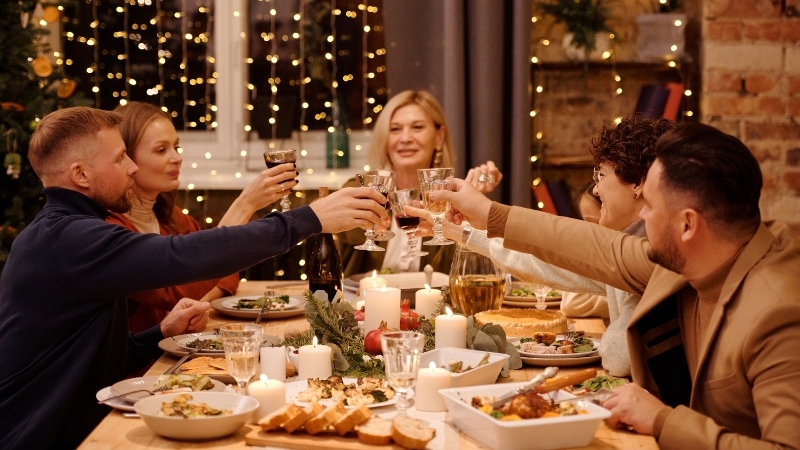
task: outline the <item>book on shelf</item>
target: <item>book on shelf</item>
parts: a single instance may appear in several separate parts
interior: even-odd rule
[[[558,215],[577,219],[580,218],[574,204],[570,189],[565,180],[561,179],[545,182]]]
[[[674,121],[677,120],[684,94],[684,87],[683,83],[673,82],[669,82],[665,84],[665,88],[669,90],[669,93],[664,108],[662,116],[663,118]]]
[[[545,182],[541,182],[532,187],[535,209],[557,215],[558,214],[549,191]]]
[[[653,84],[642,86],[634,113],[645,115],[651,117],[662,117],[667,100],[670,93],[670,90],[661,85]]]

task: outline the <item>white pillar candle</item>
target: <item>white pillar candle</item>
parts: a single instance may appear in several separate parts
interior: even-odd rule
[[[262,347],[260,353],[260,372],[272,380],[285,381],[286,377],[286,364],[287,360],[286,355],[286,346],[281,346],[279,347]]]
[[[365,291],[370,288],[378,288],[383,287],[387,285],[386,279],[377,276],[377,271],[373,270],[372,276],[367,276],[363,278],[359,281],[359,296],[363,298],[365,295]]]
[[[399,329],[400,323],[400,319],[401,289],[384,286],[380,288],[370,288],[366,290],[365,299],[365,317],[364,332],[365,334],[372,330],[377,329],[382,321],[387,323],[388,328]]]
[[[426,316],[424,318],[431,319],[434,315],[438,304],[442,299],[441,289],[431,289],[429,285],[425,283],[425,288],[416,291],[415,298],[415,311],[420,315]]]
[[[466,339],[467,319],[462,315],[454,315],[449,307],[446,307],[446,313],[436,317],[435,322],[435,348],[449,347],[460,348],[466,348]]]
[[[300,379],[316,378],[325,379],[332,375],[332,348],[326,345],[318,345],[318,341],[316,336],[314,336],[312,345],[302,346],[299,350],[299,365],[298,370]]]
[[[442,395],[437,392],[441,389],[446,389],[451,387],[451,375],[449,371],[442,368],[437,368],[435,362],[431,361],[428,368],[420,368],[418,372],[414,398],[415,406],[418,411],[439,412],[448,411]]]
[[[256,423],[266,416],[282,407],[286,404],[286,395],[285,384],[279,380],[269,379],[266,375],[262,374],[259,381],[252,382],[248,387],[248,395],[258,401],[259,405],[252,418],[253,422]]]

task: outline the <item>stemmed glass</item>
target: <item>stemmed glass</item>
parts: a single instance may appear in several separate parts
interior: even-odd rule
[[[247,384],[251,377],[255,375],[259,367],[259,357],[262,340],[262,329],[260,325],[248,324],[231,324],[220,327],[220,337],[223,343],[227,368],[231,376],[236,380],[241,392],[247,394]]]
[[[418,250],[416,247],[416,233],[421,218],[409,215],[403,210],[403,206],[407,205],[417,208],[421,207],[420,193],[418,189],[405,189],[393,191],[390,195],[391,202],[394,209],[394,217],[399,228],[406,232],[408,239],[409,252],[400,258],[404,259],[428,255],[428,252]]]
[[[384,360],[387,382],[397,391],[397,404],[398,416],[406,415],[406,410],[408,406],[407,391],[415,385],[421,355],[423,351],[425,338],[423,333],[405,331],[403,332],[394,332],[381,334],[381,344]]]
[[[551,291],[550,287],[543,285],[538,284],[534,286],[534,291],[537,301],[535,307],[540,310],[543,310],[547,308],[546,301],[547,294]]]
[[[443,238],[443,232],[444,228],[442,224],[445,213],[450,206],[448,202],[442,201],[431,201],[429,196],[431,191],[442,190],[455,190],[455,185],[452,180],[454,173],[454,168],[435,168],[433,169],[418,169],[418,176],[426,210],[431,214],[434,220],[434,225],[433,227],[434,235],[433,239],[427,241],[422,245],[449,245],[454,243],[454,241]]]
[[[388,194],[395,184],[395,173],[387,170],[380,171],[369,171],[363,175],[356,176],[360,181],[360,186],[371,187],[384,195],[387,199],[385,204],[388,210],[389,205]],[[386,250],[375,244],[374,240],[375,236],[374,225],[365,232],[366,240],[363,244],[353,247],[358,250],[379,251],[385,251]]]
[[[390,186],[388,192],[391,192],[395,190],[395,176],[393,172],[389,170],[383,169],[367,171],[366,174],[375,174],[392,177]],[[389,229],[375,233],[374,241],[387,241],[397,236]],[[388,212],[391,208],[390,203],[386,203],[386,208]]]
[[[264,158],[268,168],[272,168],[285,163],[296,163],[296,150],[292,149],[276,149],[264,152]],[[287,194],[282,199],[280,203],[283,212],[290,209],[291,204],[288,191]]]

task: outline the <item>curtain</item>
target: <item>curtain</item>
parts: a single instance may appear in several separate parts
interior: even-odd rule
[[[462,178],[469,169],[488,160],[493,160],[504,174],[503,182],[488,196],[503,203],[531,207],[531,172],[530,159],[531,137],[530,100],[530,32],[531,2],[526,0],[392,0],[384,2],[383,7],[387,53],[387,83],[390,95],[408,89],[424,89],[436,95],[445,110],[457,157],[456,173]]]

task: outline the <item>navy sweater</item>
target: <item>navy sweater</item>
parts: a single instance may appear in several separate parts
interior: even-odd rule
[[[144,366],[149,359],[158,353],[157,342],[163,338],[159,326],[138,334],[128,333],[125,294],[225,276],[287,251],[298,242],[322,230],[320,223],[310,207],[300,207],[284,213],[274,213],[243,226],[218,228],[177,236],[135,233],[104,221],[107,212],[90,198],[72,190],[49,188],[44,190],[48,202],[35,219],[15,240],[0,280],[0,448],[75,448],[111,409],[96,404],[95,393]]]

